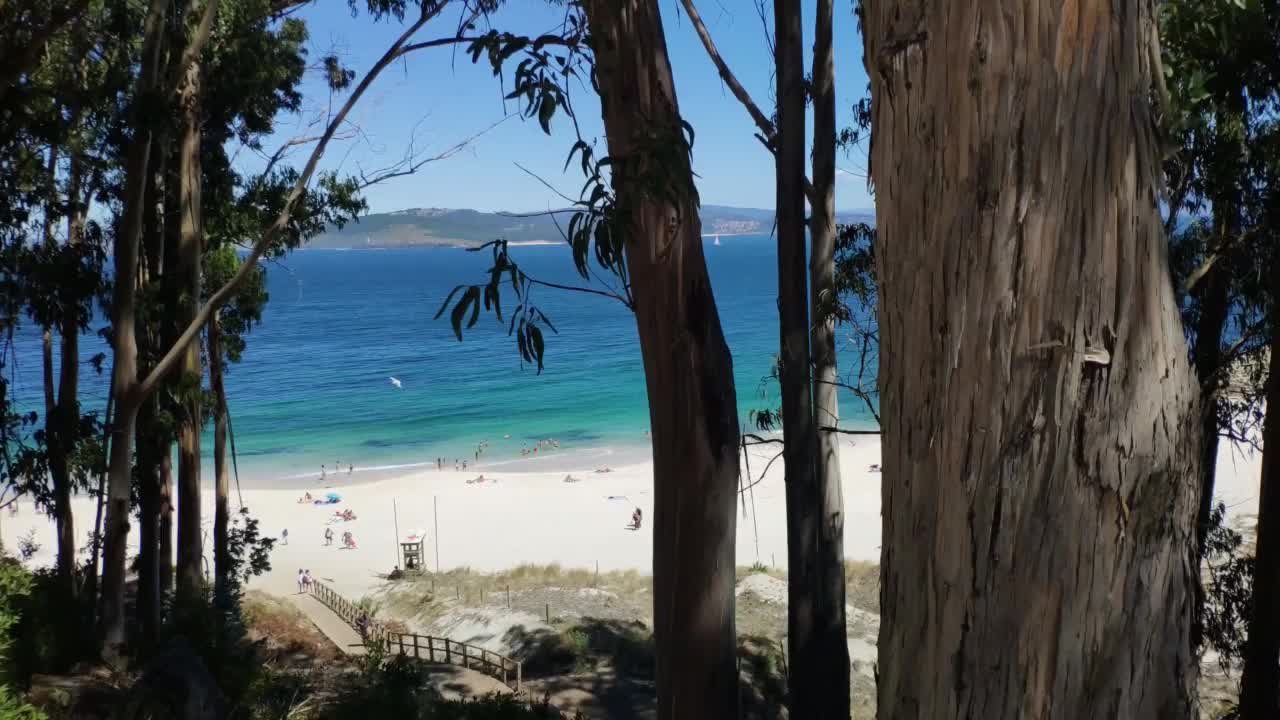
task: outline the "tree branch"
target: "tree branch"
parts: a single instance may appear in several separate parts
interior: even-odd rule
[[[0,74],[0,99],[4,96],[10,87],[24,74],[28,73],[37,65],[47,43],[53,35],[68,23],[83,14],[90,4],[91,0],[76,0],[61,13],[54,13],[48,22],[36,30],[17,54],[18,58],[0,57],[0,67],[4,67]]]
[[[211,35],[220,0],[208,0],[202,17],[191,40],[187,45],[165,88],[165,94],[171,94],[178,89],[192,63],[198,58]]]
[[[376,171],[370,177],[360,172],[360,189],[397,177],[415,174],[423,165],[447,159],[459,153],[478,139],[509,119],[512,115],[505,115],[500,119],[478,132],[458,142],[433,156],[422,158],[414,158],[413,153],[412,141],[405,157],[394,164]]]
[[[435,5],[423,4],[420,17],[396,41],[372,67],[327,126],[324,134],[312,152],[303,172],[296,181],[282,209],[272,224],[267,227],[253,249],[232,278],[210,297],[200,308],[191,322],[176,341],[136,388],[130,400],[137,403],[145,399],[168,373],[174,369],[190,344],[202,330],[215,310],[225,304],[243,282],[254,270],[259,260],[270,248],[277,234],[287,227],[295,206],[303,194],[330,140],[356,104],[383,70],[401,55],[401,51],[410,38],[447,6],[448,0]]]
[[[881,435],[881,430],[854,430],[828,426],[820,426],[818,431],[850,435],[872,435],[877,436]]]
[[[776,129],[773,124],[762,112],[728,66],[719,52],[692,0],[680,0],[708,55],[715,66],[722,80],[747,111],[763,136],[765,146],[771,153],[775,152]],[[816,197],[811,183],[807,176],[803,180],[804,191],[811,205],[816,204]]]

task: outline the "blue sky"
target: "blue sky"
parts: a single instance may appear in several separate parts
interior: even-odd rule
[[[475,67],[462,49],[436,48],[414,54],[384,71],[353,113],[360,135],[331,146],[321,167],[349,172],[385,167],[400,159],[411,142],[424,154],[434,154],[520,110],[516,103],[502,100],[504,92],[484,59]],[[536,122],[513,116],[475,141],[473,145],[454,157],[427,165],[418,174],[371,187],[366,194],[372,213],[415,207],[471,208],[488,211],[535,211],[565,205],[551,191],[517,167],[518,163],[574,198],[581,185],[580,169],[563,170],[565,158],[574,138],[566,118],[556,115],[551,136],[544,135]],[[702,203],[769,208],[774,206],[773,159],[754,137],[754,124],[720,80],[677,0],[660,0],[681,110],[696,132],[693,158]],[[727,62],[767,115],[773,105],[766,34],[752,0],[700,0],[697,7]],[[376,23],[363,14],[354,19],[343,0],[322,0],[299,13],[309,24],[312,59],[337,51],[347,65],[362,75],[403,29],[396,21]],[[839,127],[850,123],[852,104],[865,92],[866,80],[852,3],[837,2],[835,33]],[[535,35],[556,27],[563,11],[538,0],[511,0],[492,20],[494,28]],[[865,146],[838,158],[837,208],[844,210],[871,208],[865,181]],[[578,87],[573,97],[584,135],[603,142],[597,100],[587,87]],[[329,93],[315,76],[304,87],[310,118],[324,109]],[[305,118],[284,118],[266,150],[305,131]],[[453,10],[420,32],[418,40],[450,35],[457,16]],[[806,1],[806,56],[811,55],[813,2]],[[251,154],[240,153],[238,162],[247,171],[260,164]],[[292,156],[297,164],[306,159],[300,151]]]

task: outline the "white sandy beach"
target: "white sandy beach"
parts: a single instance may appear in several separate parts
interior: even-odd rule
[[[481,467],[467,472],[426,470],[366,483],[353,482],[345,475],[330,476],[331,489],[318,482],[309,490],[315,498],[334,491],[343,497],[338,505],[298,504],[302,489],[245,488],[243,502],[260,521],[263,532],[278,538],[287,527],[290,540],[272,553],[272,571],[252,584],[275,593],[292,592],[297,569],[306,568],[350,597],[360,597],[380,583],[379,577],[396,564],[396,523],[402,537],[415,530],[426,532],[427,567],[434,569],[437,551],[442,569],[466,566],[479,570],[499,570],[525,563],[558,563],[566,567],[651,570],[652,464],[645,462],[598,474],[589,466],[571,470],[577,483],[563,483],[565,471],[502,472]],[[845,510],[845,555],[853,560],[880,560],[880,475],[868,469],[881,461],[879,438],[868,436],[845,439],[841,454]],[[737,530],[737,564],[786,565],[784,486],[780,459],[754,490],[754,516],[751,495],[746,495],[746,516],[739,507]],[[1261,454],[1225,443],[1219,458],[1218,496],[1236,517],[1256,514]],[[33,531],[40,548],[30,562],[52,565],[55,547],[53,524],[24,500],[16,517],[0,516],[0,531],[9,552],[16,552],[18,540]],[[77,537],[84,538],[93,525],[94,504],[83,496],[74,503]],[[642,509],[646,520],[640,532],[626,529],[635,506]],[[357,514],[356,521],[327,524],[335,511],[349,508]],[[752,469],[756,475],[763,469],[769,450],[753,450]],[[204,496],[206,539],[212,528],[212,492]],[[359,548],[339,549],[343,531],[351,530]],[[325,547],[322,534],[327,526],[334,528],[335,544]],[[481,473],[494,482],[467,484]],[[131,536],[130,555],[136,554],[136,537]],[[433,503],[438,509],[438,527],[433,517]]]

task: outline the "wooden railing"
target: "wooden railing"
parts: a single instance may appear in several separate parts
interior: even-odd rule
[[[383,641],[389,651],[424,662],[450,664],[476,670],[499,680],[519,693],[522,683],[522,662],[474,645],[446,638],[392,631],[370,618],[364,637],[366,645],[373,641]],[[311,594],[353,628],[359,629],[359,621],[364,611],[321,582],[313,580]]]

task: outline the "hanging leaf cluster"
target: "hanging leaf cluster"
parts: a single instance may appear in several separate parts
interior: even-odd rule
[[[545,342],[543,327],[554,333],[558,332],[547,316],[531,301],[531,290],[536,281],[526,275],[511,258],[507,241],[495,240],[468,251],[475,252],[491,250],[493,264],[486,272],[488,279],[484,284],[455,286],[446,297],[434,318],[439,319],[454,302],[450,315],[450,322],[457,340],[462,341],[464,329],[471,329],[478,321],[482,304],[485,311],[494,313],[498,321],[502,323],[501,295],[504,284],[508,286],[518,302],[510,318],[508,336],[515,337],[522,367],[526,363],[534,365],[540,375],[544,367]]]

